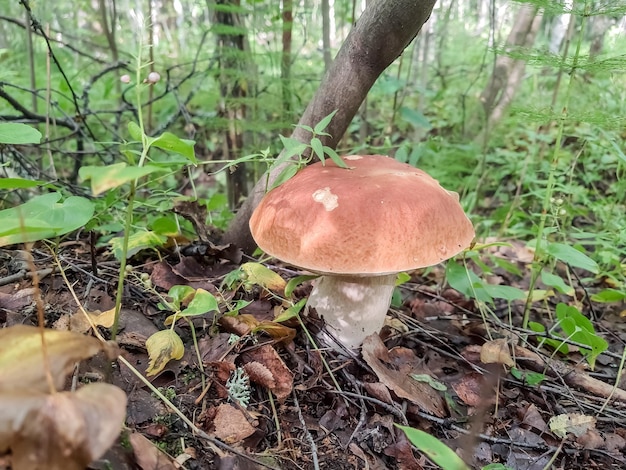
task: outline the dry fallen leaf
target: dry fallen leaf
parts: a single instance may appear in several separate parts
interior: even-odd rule
[[[231,444],[238,442],[250,436],[255,432],[255,428],[248,421],[243,413],[236,408],[228,404],[221,404],[217,409],[213,423],[215,427],[215,436],[226,443]]]
[[[180,337],[172,329],[166,329],[158,332],[149,337],[146,341],[146,346],[150,361],[148,369],[146,371],[146,376],[153,376],[162,371],[170,360],[175,359],[177,360],[182,358],[184,354],[184,345]]]
[[[560,438],[565,438],[568,433],[574,434],[574,436],[579,437],[586,433],[587,431],[595,429],[597,419],[595,417],[576,413],[569,413],[555,416],[550,419],[548,423],[551,431]]]
[[[88,464],[102,456],[118,436],[125,417],[126,407],[126,395],[122,390],[112,384],[94,383],[85,386],[74,392],[67,392],[48,394],[24,391],[3,392],[0,396],[0,452],[12,449],[12,470],[83,470]]]
[[[134,432],[129,435],[129,440],[134,453],[137,465],[143,470],[173,470],[177,469],[172,459],[158,448],[149,440],[139,433]]]
[[[487,364],[492,363],[503,364],[509,367],[513,367],[515,364],[511,356],[510,349],[506,339],[503,338],[485,342],[482,346],[480,356],[481,363]]]
[[[0,392],[27,390],[34,392],[49,392],[45,371],[48,366],[56,388],[61,389],[65,382],[67,376],[73,369],[76,362],[91,357],[106,347],[95,338],[68,331],[43,330],[49,361],[44,361],[44,356],[42,350],[42,332],[39,328],[25,325],[18,325],[0,330]]]
[[[426,412],[439,417],[445,417],[444,402],[440,395],[430,386],[425,383],[416,381],[410,378],[410,374],[429,373],[417,365],[419,361],[412,351],[401,348],[396,348],[389,352],[377,333],[367,337],[363,342],[362,351],[363,357],[369,366],[374,370],[380,381],[384,384],[398,396],[412,401]],[[395,358],[399,360],[394,362]]]
[[[280,402],[290,395],[293,388],[293,374],[286,365],[272,346],[266,344],[246,352],[241,355],[246,371],[251,367],[254,376],[250,376],[251,380],[256,381],[255,379],[259,377],[259,383],[271,390]],[[261,372],[260,364],[271,374],[273,381],[263,379],[260,377],[267,377],[266,372]],[[249,366],[250,363],[257,363],[258,365]]]

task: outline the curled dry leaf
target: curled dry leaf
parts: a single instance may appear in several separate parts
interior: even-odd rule
[[[49,360],[45,362],[42,350],[42,330],[36,327],[24,325],[19,325],[0,330],[0,388],[0,392],[27,390],[34,392],[49,392],[45,371],[48,366],[56,388],[61,390],[67,376],[73,369],[75,363],[95,355],[104,348],[103,344],[95,338],[68,331],[43,330],[43,336],[46,343],[46,349]]]
[[[255,383],[259,384],[269,389],[274,389],[276,386],[276,382],[270,370],[262,364],[256,361],[251,362],[247,363],[243,366],[251,381]]]
[[[412,351],[401,348],[396,348],[389,352],[377,333],[365,338],[362,348],[363,357],[377,375],[380,381],[401,398],[407,399],[414,403],[428,413],[441,417],[445,416],[445,410],[443,400],[439,394],[431,387],[425,383],[413,380],[409,375],[429,372],[420,369],[417,358]]]
[[[487,364],[492,363],[503,364],[509,367],[515,366],[515,362],[512,359],[509,346],[506,339],[503,338],[485,342],[482,346],[480,354],[480,359],[482,363]]]
[[[125,417],[126,407],[126,395],[120,388],[109,384],[95,383],[87,385],[76,392],[66,392],[51,394],[32,392],[1,392],[0,397],[0,452],[12,449],[12,470],[82,470],[91,462],[101,457],[118,436]]]
[[[215,436],[226,443],[231,444],[238,442],[250,436],[255,432],[255,428],[248,421],[242,411],[228,404],[222,404],[217,409],[213,423],[215,427]]]
[[[268,386],[272,382],[260,383],[272,391],[280,402],[292,393],[293,386],[293,374],[286,365],[272,346],[266,344],[245,353],[241,355],[244,362],[244,369],[248,363],[257,363],[265,367],[272,376],[274,383],[273,387]],[[251,366],[258,371],[261,369],[255,365]],[[267,373],[263,372],[264,376]],[[252,376],[249,377],[254,380]]]

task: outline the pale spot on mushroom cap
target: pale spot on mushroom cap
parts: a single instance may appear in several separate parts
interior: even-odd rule
[[[343,156],[344,160],[359,160],[363,158],[361,155],[351,155],[347,156]]]
[[[326,211],[331,211],[338,207],[338,196],[332,193],[329,187],[324,187],[326,188],[316,190],[312,195],[315,202],[321,203],[324,207]]]

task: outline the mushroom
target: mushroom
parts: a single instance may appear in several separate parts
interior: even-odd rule
[[[367,336],[380,331],[390,304],[397,273],[433,265],[450,258],[469,246],[474,236],[473,226],[460,205],[458,194],[445,190],[438,182],[423,171],[389,157],[378,155],[352,155],[342,157],[349,169],[342,168],[330,161],[315,163],[303,169],[285,183],[267,192],[250,218],[250,230],[259,247],[271,256],[300,268],[323,274],[316,281],[307,303],[323,318],[330,333],[347,348],[358,348]]]

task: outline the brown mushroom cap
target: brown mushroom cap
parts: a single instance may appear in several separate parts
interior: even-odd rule
[[[300,171],[291,179],[266,194],[250,218],[250,230],[259,247],[268,254],[293,265],[309,270],[324,273],[360,275],[379,275],[409,270],[436,264],[453,256],[469,246],[474,236],[473,227],[459,203],[458,195],[441,187],[437,181],[421,170],[381,155],[353,155],[342,157],[351,169],[340,168],[330,160],[313,164]]]

